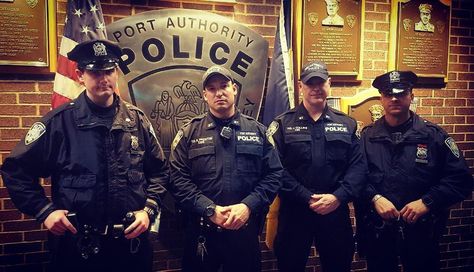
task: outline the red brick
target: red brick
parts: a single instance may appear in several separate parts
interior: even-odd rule
[[[159,0],[160,1],[154,0],[149,0],[149,5],[151,6],[155,6],[165,8],[178,8],[180,7],[180,3],[178,2],[165,1]]]
[[[383,41],[388,41],[388,33],[384,32],[380,32],[366,31],[365,34],[365,38],[366,40]]]
[[[24,128],[30,128],[33,124],[41,119],[42,118],[38,116],[36,117],[21,117],[21,126]]]
[[[18,127],[19,125],[19,118],[17,117],[0,117],[0,127]]]
[[[51,105],[43,106],[40,105],[39,108],[39,115],[42,116],[43,116],[50,111],[51,111]]]
[[[35,84],[33,83],[13,82],[0,82],[0,92],[31,92],[35,91]]]
[[[131,11],[130,7],[125,6],[121,5],[115,5],[105,4],[101,4],[102,10],[103,10],[103,14],[118,16],[129,16],[131,15]]]
[[[28,130],[26,129],[3,129],[2,132],[2,139],[5,140],[19,139],[25,136]]]
[[[35,106],[27,105],[5,105],[1,107],[0,108],[0,115],[35,115],[36,113],[36,108]]]
[[[468,88],[468,84],[469,83],[465,82],[449,81],[447,84],[446,88],[449,89],[466,89]]]
[[[1,140],[0,143],[0,151],[10,151],[16,146],[18,142],[17,140],[11,141],[7,141]]]
[[[0,217],[3,222],[15,220],[19,220],[22,218],[22,214],[17,210],[1,210],[0,213]]]
[[[216,5],[215,8],[216,11],[229,12],[234,12],[234,7],[231,5]]]
[[[453,54],[469,54],[469,47],[465,46],[450,46],[450,53]]]
[[[20,94],[19,97],[19,103],[22,104],[50,104],[51,102],[51,94]]]
[[[385,12],[389,13],[391,10],[391,5],[389,4],[383,4],[379,3],[381,4],[376,4],[376,11],[379,12]]]
[[[469,124],[470,125],[455,125],[455,132],[474,132],[474,126]]]
[[[252,14],[261,14],[268,15],[277,14],[274,6],[255,5],[249,5],[251,4],[247,5],[247,13]]]
[[[380,31],[389,31],[390,26],[389,23],[376,23],[376,27],[375,30]]]
[[[466,100],[464,99],[445,99],[444,104],[447,106],[466,106]]]
[[[458,71],[462,72],[464,71],[468,71],[469,67],[469,65],[467,64],[456,64],[450,63],[449,66],[449,70],[452,71]]]
[[[433,107],[433,114],[436,115],[445,115],[443,114],[449,115],[453,115],[454,113],[454,108],[452,107]]]
[[[469,64],[474,63],[474,56],[461,56],[463,55],[459,56],[459,63],[467,63]]]
[[[364,51],[364,57],[368,59],[375,60],[385,60],[386,52],[382,51]]]
[[[11,243],[20,242],[23,240],[23,236],[21,232],[4,232],[0,233],[0,244]]]
[[[365,15],[365,19],[368,21],[378,21],[385,22],[388,15],[387,13],[373,12],[366,12]]]
[[[265,16],[264,24],[266,25],[273,26],[277,26],[279,18],[278,16]]]
[[[368,11],[375,11],[375,4],[373,3],[366,2],[365,9],[366,13]]]
[[[444,123],[447,124],[465,124],[466,122],[466,117],[462,116],[444,116]]]
[[[443,99],[435,99],[423,98],[422,101],[422,106],[442,106],[443,104]]]
[[[433,91],[430,89],[414,89],[414,93],[415,97],[431,97],[433,95]]]
[[[4,222],[3,225],[4,227],[4,231],[23,231],[34,230],[38,230],[41,228],[41,224],[39,223],[35,220],[29,220],[27,221],[16,221]]]
[[[182,3],[183,8],[189,9],[206,10],[212,10],[213,6],[209,4],[205,4],[191,3]]]
[[[242,23],[247,24],[261,25],[263,22],[263,16],[255,15],[250,15],[236,14],[234,17],[235,20]]]
[[[24,237],[25,235],[25,241],[30,241],[45,240],[47,237],[47,231],[45,230],[39,230],[37,231],[33,231],[25,232]]]
[[[456,114],[459,115],[474,115],[474,108],[468,107],[459,107],[461,108],[456,108]]]
[[[16,94],[1,94],[0,97],[0,104],[16,104],[17,102]]]
[[[366,32],[368,30],[374,30],[375,28],[375,23],[373,22],[365,22],[365,28]]]
[[[456,97],[459,98],[474,98],[474,90],[457,90],[456,93]]]

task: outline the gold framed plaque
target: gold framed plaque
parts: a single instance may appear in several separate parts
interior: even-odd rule
[[[55,71],[56,55],[56,25],[55,0],[16,0],[10,1],[0,0],[0,73],[49,73]]]
[[[447,81],[448,69],[449,42],[451,10],[451,0],[397,0],[392,2],[391,39],[389,69],[408,70],[415,72],[419,76],[425,78],[438,78]]]
[[[327,64],[330,76],[340,76],[339,79],[361,79],[361,71],[362,45],[361,41],[364,19],[363,13],[365,1],[361,0],[308,0],[303,2],[301,19],[303,31],[301,37],[302,54],[301,59],[301,65],[317,60],[321,60]]]

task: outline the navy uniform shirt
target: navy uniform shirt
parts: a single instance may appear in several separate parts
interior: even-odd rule
[[[383,117],[363,130],[362,135],[363,148],[367,158],[369,173],[369,177],[365,196],[367,203],[376,194],[380,194],[392,202],[397,209],[401,209],[410,202],[420,199],[433,211],[445,209],[451,205],[464,199],[471,193],[473,180],[461,152],[457,147],[453,139],[442,129],[438,126],[425,120],[411,111],[412,119],[411,124],[404,132],[394,136],[390,130]]]
[[[366,174],[366,164],[360,148],[359,139],[356,135],[356,121],[343,113],[333,109],[327,106],[318,120],[314,121],[309,115],[302,103],[300,105],[277,117],[269,127],[269,131],[276,131],[273,135],[284,169],[284,173],[282,178],[283,186],[280,194],[283,200],[289,199],[308,203],[313,193],[327,193],[334,194],[341,203],[346,203],[357,197],[363,187]]]
[[[264,212],[273,200],[280,186],[282,167],[275,148],[267,139],[265,133],[265,127],[252,118],[237,111],[233,118],[226,120],[220,120],[214,117],[209,113],[195,118],[178,132],[172,144],[170,159],[171,171],[171,184],[170,189],[180,205],[185,210],[200,216],[204,214],[206,207],[214,203],[223,206],[244,203],[249,207],[252,213]],[[231,139],[226,139],[219,134],[225,125],[233,130],[226,135]]]

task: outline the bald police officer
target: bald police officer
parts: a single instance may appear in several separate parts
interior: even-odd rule
[[[1,169],[3,179],[14,203],[22,212],[34,217],[49,230],[51,250],[53,254],[52,267],[54,271],[104,271],[116,269],[123,271],[152,271],[152,250],[147,238],[148,228],[159,206],[160,198],[168,178],[168,170],[162,149],[155,136],[152,126],[141,110],[123,101],[115,92],[118,76],[118,63],[123,51],[115,44],[105,40],[93,40],[78,44],[68,55],[69,59],[77,62],[76,75],[86,90],[76,99],[53,110],[32,126],[26,135],[6,159]],[[51,177],[52,202],[46,197],[38,179]]]
[[[209,107],[209,112],[193,119],[178,132],[172,144],[170,159],[171,171],[171,191],[187,215],[183,264],[183,271],[260,271],[260,249],[258,237],[260,225],[279,188],[282,169],[276,150],[266,137],[265,127],[252,118],[241,113],[235,106],[237,87],[229,70],[219,66],[212,66],[203,75],[203,96]]]
[[[409,109],[414,96],[412,90],[418,78],[412,71],[393,71],[377,77],[372,84],[381,94],[381,102],[386,114],[374,123],[366,127],[362,133],[362,143],[369,167],[369,176],[365,194],[356,207],[358,233],[360,249],[367,256],[368,272],[387,272],[398,271],[398,255],[400,255],[404,271],[411,272],[428,271],[439,271],[439,238],[445,225],[449,206],[464,199],[471,193],[473,181],[462,155],[453,138],[437,125],[423,119]]]

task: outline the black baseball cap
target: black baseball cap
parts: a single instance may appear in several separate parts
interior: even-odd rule
[[[324,62],[320,61],[314,61],[304,66],[301,72],[301,81],[306,84],[311,78],[316,77],[323,79],[325,82],[329,77],[327,69],[327,65]]]
[[[413,87],[416,83],[418,78],[414,72],[410,71],[399,71],[396,70],[386,73],[375,78],[372,84],[372,86],[379,90],[380,93],[388,94],[389,95],[400,94],[406,91],[411,91]]]
[[[118,65],[120,58],[123,54],[122,50],[116,43],[106,40],[90,40],[77,44],[67,55],[69,59],[78,63],[78,67],[83,69],[90,70],[109,70],[114,68]]]
[[[207,82],[212,76],[217,75],[221,75],[223,76],[232,82],[233,82],[233,79],[230,71],[227,69],[223,67],[218,65],[214,65],[207,69],[202,78],[202,85],[204,90],[207,83]]]

